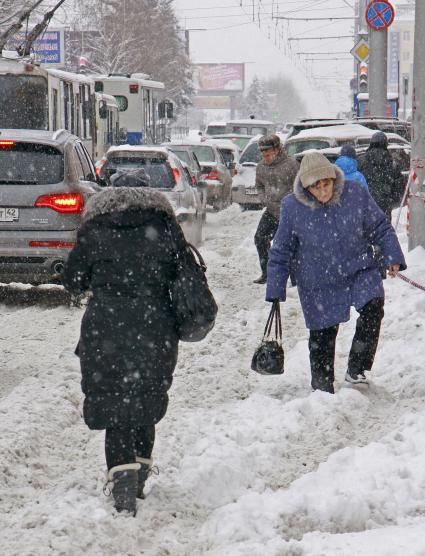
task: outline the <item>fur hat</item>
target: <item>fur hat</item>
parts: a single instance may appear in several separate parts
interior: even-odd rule
[[[317,151],[313,151],[313,152],[305,154],[301,162],[299,173],[299,176],[303,187],[307,188],[313,185],[320,180],[329,178],[336,179],[336,173],[334,165],[330,163],[324,155]]]
[[[279,148],[281,147],[281,143],[280,139],[277,135],[273,134],[269,135],[262,136],[259,140],[259,143],[258,143],[260,151],[266,151],[266,150]]]

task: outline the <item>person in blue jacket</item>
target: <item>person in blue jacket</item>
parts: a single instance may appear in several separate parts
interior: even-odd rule
[[[354,147],[350,143],[342,146],[339,158],[334,163],[344,172],[345,180],[356,181],[363,187],[368,191],[368,185],[367,181],[365,177],[358,169],[357,154]]]
[[[285,300],[291,257],[296,259],[296,277],[301,304],[307,328],[310,332],[309,342],[312,388],[334,393],[334,370],[335,344],[339,324],[348,321],[350,316],[350,307],[354,306],[359,313],[345,377],[346,381],[356,384],[368,382],[364,372],[371,370],[378,343],[384,304],[384,291],[378,265],[373,256],[372,245],[378,245],[381,249],[389,275],[394,277],[398,271],[406,268],[405,260],[395,232],[387,218],[367,191],[356,182],[345,180],[343,172],[319,152],[315,151],[304,156],[294,184],[294,192],[282,199],[279,226],[269,253],[266,301]]]

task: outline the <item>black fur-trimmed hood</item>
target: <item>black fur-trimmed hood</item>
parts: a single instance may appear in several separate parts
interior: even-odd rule
[[[148,210],[165,214],[174,219],[175,218],[173,208],[163,193],[150,188],[144,187],[107,187],[94,195],[88,200],[83,213],[83,222],[87,222],[99,216],[114,213],[122,213],[130,210],[137,211],[137,210],[144,211]]]
[[[318,201],[309,193],[307,188],[304,188],[301,183],[300,174],[298,173],[295,179],[293,191],[296,199],[304,205],[312,209],[320,208],[324,205]],[[337,205],[339,202],[343,191],[345,178],[343,171],[338,166],[334,165],[336,176],[334,187],[333,195],[330,201],[325,205],[333,206]]]

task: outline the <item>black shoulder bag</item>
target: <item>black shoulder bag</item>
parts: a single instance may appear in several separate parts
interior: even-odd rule
[[[173,312],[176,320],[177,332],[181,341],[190,342],[196,342],[204,339],[214,326],[218,308],[212,293],[209,288],[206,277],[207,267],[200,253],[193,245],[187,243],[184,251],[178,253],[176,276],[170,287],[170,292]]]
[[[282,327],[279,301],[274,301],[268,318],[261,344],[256,350],[252,359],[251,369],[262,375],[276,375],[283,374],[284,370],[284,353],[282,345]],[[274,339],[271,338],[273,329],[274,327]]]

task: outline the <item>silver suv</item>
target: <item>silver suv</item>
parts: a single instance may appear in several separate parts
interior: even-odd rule
[[[46,283],[57,280],[66,259],[75,242],[76,234],[86,199],[100,188],[96,181],[95,167],[87,151],[79,138],[64,130],[55,131],[15,130],[1,129],[0,134],[0,283],[23,282],[33,284]]]

